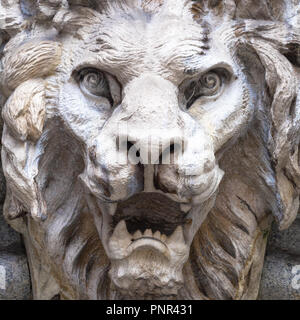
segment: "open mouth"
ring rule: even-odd
[[[125,201],[118,203],[116,210],[111,220],[111,224],[113,232],[109,240],[109,246],[111,251],[118,252],[118,256],[127,256],[134,250],[144,248],[152,248],[161,252],[168,256],[170,252],[170,248],[174,248],[180,246],[185,246],[185,242],[183,232],[183,228],[187,221],[188,210],[179,203],[172,200],[160,193],[141,193],[133,196]]]
[[[128,232],[133,235],[144,234],[150,235],[149,230],[154,234],[161,234],[169,237],[175,230],[179,226],[183,225],[187,214],[181,211],[180,204],[159,193],[142,193],[137,195],[136,195],[125,201],[118,204],[117,210],[113,218],[113,228],[122,220],[125,220]]]

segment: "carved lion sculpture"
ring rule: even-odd
[[[190,0],[36,1],[0,1],[0,25],[2,44],[1,70],[2,113],[4,124],[2,144],[2,159],[7,188],[4,212],[6,218],[14,228],[23,234],[29,261],[35,299],[116,299],[127,298],[150,299],[154,298],[183,299],[253,299],[257,297],[267,238],[273,216],[283,230],[293,222],[298,210],[300,178],[298,153],[300,118],[298,52],[300,41],[298,1],[194,1]]]

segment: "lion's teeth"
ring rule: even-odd
[[[125,220],[121,220],[117,225],[114,230],[112,237],[114,238],[123,239],[121,238],[126,239],[131,236],[128,231],[127,228]]]
[[[137,230],[133,235],[133,239],[136,240],[142,237],[142,232],[139,230]]]
[[[155,238],[159,240],[161,239],[161,235],[160,231],[156,231],[153,236]]]
[[[144,236],[148,237],[152,237],[153,235],[152,230],[150,229],[146,229],[144,233]]]
[[[151,229],[147,229],[143,234],[140,230],[138,230],[132,235],[132,239],[135,240],[136,240],[140,239],[144,237],[157,239],[158,240],[162,240],[160,241],[165,242],[167,240],[167,236],[162,234],[161,233],[161,232],[157,230],[154,234]]]
[[[181,204],[180,207],[181,211],[185,213],[187,213],[191,210],[192,206],[189,204]]]
[[[166,242],[167,238],[168,237],[164,234],[162,234],[160,239],[162,242]]]
[[[109,241],[109,249],[113,254],[115,259],[119,259],[122,258],[125,253],[126,248],[132,243],[132,237],[129,233],[127,229],[125,220],[122,220],[117,224]]]
[[[167,239],[167,243],[170,244],[180,244],[185,243],[183,234],[183,230],[182,226],[178,226],[171,236]]]

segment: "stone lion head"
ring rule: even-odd
[[[0,1],[0,26],[2,41],[0,79],[3,104],[2,114],[4,122],[2,145],[2,161],[7,184],[7,191],[4,214],[13,227],[23,234],[28,255],[35,299],[50,299],[58,296],[64,299],[173,298],[186,299],[256,299],[269,227],[274,216],[282,230],[292,223],[298,211],[300,178],[299,163],[299,63],[297,52],[300,40],[295,1],[245,1],[140,0],[88,1],[28,1]]]

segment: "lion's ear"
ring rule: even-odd
[[[277,210],[274,214],[279,224],[281,230],[289,227],[296,217],[299,209],[300,173],[299,160],[300,120],[299,82],[296,69],[286,56],[287,56],[289,45],[285,40],[281,43],[282,47],[278,47],[279,42],[278,37],[273,41],[256,38],[251,40],[252,45],[259,57],[265,69],[265,77],[271,104],[270,106],[266,106],[266,113],[268,113],[269,122],[269,143],[268,147],[276,177],[277,201]],[[283,53],[284,46],[287,50]]]
[[[45,218],[47,210],[36,179],[39,172],[38,164],[41,151],[38,142],[43,132],[46,112],[45,97],[45,81],[42,79],[33,79],[25,82],[18,86],[7,101],[3,109],[2,114],[4,122],[2,149],[2,155],[3,169],[6,179],[8,188],[4,211],[5,216],[10,220],[19,217],[25,212],[30,212],[31,216],[38,221]],[[21,204],[29,204],[27,208]]]
[[[32,79],[34,80],[29,80],[20,85],[14,92],[8,100],[5,105],[2,112],[3,119],[17,139],[24,141],[28,139],[32,141],[37,141],[41,136],[44,124],[46,111],[44,94],[45,90],[44,79]]]

